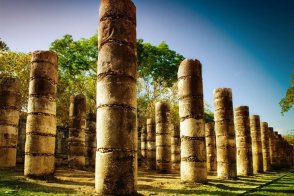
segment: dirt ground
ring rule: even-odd
[[[278,172],[272,172],[265,174],[256,175],[251,177],[241,177],[237,180],[219,180],[214,176],[209,176],[209,180],[207,184],[184,184],[180,183],[179,173],[171,174],[159,174],[152,171],[148,171],[144,168],[140,168],[138,175],[138,192],[143,195],[237,195],[247,193],[255,195],[271,195],[271,190],[274,190],[273,195],[294,195],[294,174],[291,170],[286,170]],[[0,195],[82,195],[94,195],[94,171],[90,171],[73,170],[66,168],[58,168],[55,173],[56,179],[46,182],[42,181],[25,179],[23,176],[23,168],[19,165],[17,168],[8,170],[0,170]],[[286,183],[289,187],[284,187]],[[278,183],[279,181],[283,181],[283,183]],[[275,183],[278,188],[274,187]],[[267,187],[267,191],[263,191]]]

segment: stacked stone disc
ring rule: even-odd
[[[136,91],[137,71],[136,27],[136,8],[131,0],[100,0],[99,25],[99,30],[98,37],[99,43],[98,47],[99,49],[97,79],[97,134],[96,171],[95,182],[97,194],[110,195],[114,194],[119,195],[132,194],[136,192],[137,180],[137,97]]]
[[[262,149],[261,136],[260,117],[257,115],[254,115],[250,116],[250,126],[252,145],[252,152],[253,168],[253,172],[254,174],[263,172],[263,166]]]
[[[150,118],[151,119],[147,119],[147,168],[150,170],[156,170],[156,144],[155,139],[156,141],[156,135],[155,124],[154,120]]]
[[[198,182],[202,183],[207,181],[206,147],[205,140],[205,129],[204,110],[203,95],[202,72],[202,65],[198,60],[194,60],[186,59],[180,65],[178,72],[178,83],[179,105],[180,124],[181,138],[181,182]]]
[[[232,93],[231,89],[227,88],[220,88],[214,90],[214,105],[215,111],[214,115],[215,119],[216,144],[217,148],[217,174],[220,179],[233,179],[237,177],[236,156],[236,146],[234,125],[233,108],[232,97]]]
[[[217,161],[216,142],[216,138],[214,126],[214,122],[210,122],[205,124],[205,132],[206,142],[207,160],[207,170],[208,174],[213,175],[215,175],[217,172]]]
[[[141,129],[141,152],[142,158],[144,163],[146,163],[147,155],[147,132],[145,127],[144,125]]]
[[[17,163],[22,164],[24,163],[25,148],[26,132],[26,117],[24,117],[20,116],[19,124],[18,129],[18,134],[17,151]]]
[[[180,134],[179,129],[178,129],[173,125],[171,124],[170,128],[171,130],[171,154],[172,170],[177,171],[181,170],[180,169],[181,156],[180,153]]]
[[[82,94],[78,94],[80,95],[72,96],[70,98],[69,119],[69,129],[68,150],[68,166],[71,168],[79,169],[83,169],[85,166],[85,141],[86,119],[86,99],[84,95]]]
[[[235,119],[236,137],[237,159],[237,175],[244,176],[246,176],[253,175],[252,154],[252,145],[250,131],[249,110],[248,106],[242,106],[235,108]]]
[[[96,115],[93,113],[89,113],[87,117],[87,125],[85,139],[85,149],[86,161],[86,165],[90,167],[94,167],[95,166],[96,148],[97,150],[96,143]]]
[[[7,78],[0,78],[0,168],[12,167],[16,167],[16,158],[18,126],[19,120],[20,98],[20,82],[18,79],[6,77]]]
[[[56,127],[56,102],[57,84],[58,74],[57,67],[58,57],[54,52],[48,51],[34,51],[32,54],[29,89],[28,112],[26,130],[25,159],[25,165],[24,172],[25,176],[35,178],[44,178],[52,176],[54,174],[55,166],[55,155],[54,157],[55,149]]]
[[[170,173],[171,171],[171,143],[170,122],[170,107],[168,103],[162,102],[157,102],[155,105],[155,110],[156,132],[156,168],[157,172],[162,173]]]
[[[269,138],[268,123],[266,122],[261,122],[261,137],[262,147],[263,163],[263,171],[266,172],[270,170],[270,159]]]
[[[277,158],[276,145],[276,141],[275,139],[273,127],[269,127],[268,129],[269,133],[269,140],[270,156],[270,164],[272,169],[277,169]]]

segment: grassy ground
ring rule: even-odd
[[[158,174],[154,172],[148,172],[141,168],[138,175],[138,189],[140,194],[145,195],[238,195],[251,190],[256,191],[249,194],[254,195],[290,195],[294,193],[294,173],[289,173],[289,171],[282,171],[278,173],[274,172],[258,175],[251,177],[241,177],[237,180],[219,180],[213,176],[209,176],[209,181],[206,185],[192,184],[181,184],[179,178],[179,174]],[[5,170],[0,170],[0,195],[60,195],[94,195],[94,172],[64,169],[58,169],[56,172],[56,179],[48,182],[24,179],[23,174],[23,170],[20,166],[15,169]],[[282,178],[270,184],[259,189],[255,189],[280,177],[283,176]]]

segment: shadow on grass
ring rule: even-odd
[[[10,189],[23,192],[28,192],[33,193],[31,192],[40,193],[62,194],[77,193],[74,190],[65,188],[55,187],[51,185],[49,186],[42,185],[24,180],[22,179],[12,179],[14,180],[8,179],[3,179],[1,180],[0,181],[0,187],[3,188]],[[1,194],[1,190],[0,192]]]

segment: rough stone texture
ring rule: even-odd
[[[147,157],[147,132],[145,127],[144,125],[141,129],[141,153],[143,162],[146,163]]]
[[[276,143],[273,127],[269,127],[268,129],[269,133],[269,140],[270,156],[270,160],[271,168],[273,169],[277,169],[277,158]]]
[[[18,134],[17,151],[17,158],[16,162],[19,164],[24,164],[25,148],[26,132],[26,117],[20,117],[19,122],[18,130]]]
[[[95,167],[96,149],[97,149],[96,141],[97,143],[96,134],[96,115],[93,113],[89,113],[87,117],[87,121],[85,139],[85,148],[86,162],[86,166],[93,167]]]
[[[170,107],[168,103],[158,102],[155,105],[155,110],[156,132],[156,168],[157,172],[162,173],[171,173],[171,143],[170,122]]]
[[[217,174],[220,179],[233,179],[237,177],[236,154],[236,145],[234,124],[233,109],[232,97],[232,93],[231,89],[227,88],[220,88],[214,90],[214,105],[215,111],[214,115],[215,119],[216,144],[217,148]]]
[[[181,170],[180,169],[181,156],[180,153],[180,133],[178,128],[171,124],[170,128],[171,136],[171,154],[172,170],[177,171]]]
[[[45,178],[54,174],[55,166],[55,159],[54,155],[55,151],[56,125],[56,98],[58,74],[57,68],[58,58],[54,52],[48,51],[34,51],[32,54],[29,89],[28,112],[26,130],[25,160],[25,165],[24,172],[25,176],[33,178]]]
[[[68,166],[68,140],[69,130],[67,127],[57,126],[57,131],[56,144],[55,157],[56,157],[55,161],[55,165],[58,166]]]
[[[68,166],[71,168],[79,169],[83,169],[85,166],[85,141],[86,119],[86,99],[84,95],[80,94],[79,95],[70,97],[69,119],[69,129],[68,150]]]
[[[181,138],[181,182],[198,182],[202,183],[207,181],[207,167],[206,158],[205,125],[204,110],[203,95],[202,72],[202,65],[198,60],[194,60],[186,59],[181,64],[178,71],[178,83],[179,105],[180,124]]]
[[[205,124],[205,132],[206,142],[207,160],[207,170],[208,174],[213,175],[215,175],[217,172],[217,161],[216,142],[216,138],[214,126],[214,122],[210,122]]]
[[[138,145],[137,154],[138,159],[137,157],[138,166],[141,166],[142,165],[143,157],[142,159],[141,146],[141,129],[142,128],[138,127],[138,140],[137,147]]]
[[[156,170],[156,144],[155,139],[156,141],[156,135],[155,124],[154,119],[150,119],[152,118],[148,119],[147,120],[147,168],[150,170]]]
[[[262,146],[263,162],[263,170],[264,172],[268,172],[270,169],[270,159],[269,142],[269,138],[268,123],[266,122],[261,122],[261,138]]]
[[[252,145],[250,131],[249,110],[248,106],[241,106],[236,108],[235,109],[235,121],[236,137],[237,159],[237,175],[244,176],[246,176],[253,175],[253,171],[252,152]]]
[[[16,158],[17,142],[18,138],[17,138],[19,118],[20,100],[19,92],[20,90],[20,80],[13,78],[6,77],[4,78],[0,78],[0,168],[12,167],[16,167]]]
[[[277,131],[274,132],[275,144],[275,151],[277,152],[276,155],[276,168],[274,169],[280,169],[281,167],[281,160],[280,153],[282,149],[280,149],[279,140],[279,135]]]
[[[253,115],[251,116],[250,117],[250,126],[252,145],[252,151],[253,169],[253,173],[255,174],[264,172],[263,171],[263,166],[262,149],[261,136],[260,117],[257,115]]]
[[[99,46],[97,88],[97,141],[95,186],[98,194],[107,195],[111,195],[115,194],[120,195],[132,194],[136,193],[137,187],[137,96],[136,92],[137,70],[136,28],[136,8],[131,0],[100,0],[99,25],[99,30],[98,34]]]

